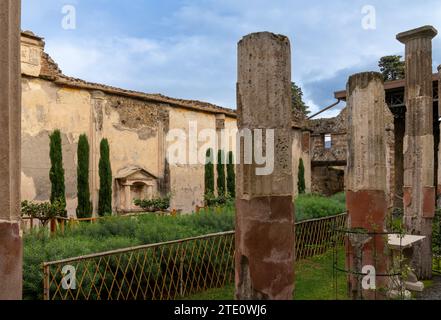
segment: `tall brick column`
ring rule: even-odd
[[[398,34],[396,39],[405,44],[406,72],[406,125],[403,150],[404,156],[404,185],[403,190],[404,220],[408,233],[423,235],[427,237],[420,245],[414,249],[412,264],[418,277],[422,279],[430,279],[432,275],[432,249],[431,245],[432,233],[432,221],[434,216],[435,206],[434,167],[433,109],[432,58],[432,40],[437,34],[436,29],[430,26],[426,26]]]
[[[0,184],[0,300],[17,300],[22,298],[22,239],[20,227],[20,162],[21,154],[20,145],[21,123],[21,81],[20,50],[20,0],[1,0],[0,5],[0,134],[0,176],[2,180]]]
[[[384,232],[387,207],[386,145],[385,136],[385,122],[386,110],[384,86],[381,74],[373,72],[354,74],[349,79],[347,86],[348,130],[348,158],[346,180],[346,197],[350,229],[362,229],[369,232]],[[388,259],[385,250],[384,236],[380,235],[350,234],[347,238],[347,269],[360,273],[366,265],[374,266],[376,274],[385,274],[387,270]],[[375,297],[373,291],[362,290],[361,276],[351,275],[348,280],[349,290],[353,299],[371,299]],[[376,289],[384,288],[387,284],[385,277],[376,277]]]
[[[268,175],[256,175],[256,168],[260,167],[253,158],[252,164],[244,164],[244,153],[249,145],[244,145],[244,140],[240,139],[240,163],[237,167],[236,234],[236,254],[235,261],[236,299],[274,299],[287,300],[292,299],[294,284],[294,229],[292,163],[291,110],[290,104],[291,98],[290,84],[291,80],[290,43],[287,37],[266,32],[247,35],[238,43],[238,80],[237,89],[238,123],[239,132],[261,128],[268,135],[271,129],[274,133],[274,171]],[[256,145],[254,143],[251,150],[255,150]],[[268,146],[266,153],[270,151]]]

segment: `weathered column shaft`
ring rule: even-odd
[[[432,220],[434,216],[435,206],[434,167],[433,111],[432,55],[432,38],[436,36],[437,32],[433,27],[427,26],[398,34],[396,39],[405,44],[406,72],[406,125],[403,150],[404,156],[404,185],[403,189],[404,221],[408,232],[426,236],[425,240],[415,249],[412,264],[418,277],[425,279],[431,278],[432,272],[432,249],[431,245],[432,231]]]
[[[22,234],[20,228],[20,169],[21,151],[20,147],[21,127],[21,81],[20,50],[20,1],[14,0],[1,0],[0,5],[0,134],[0,175],[3,179],[0,188],[0,300],[7,300],[12,299],[17,300],[22,298]]]
[[[354,75],[350,77],[347,85],[348,129],[348,157],[346,183],[346,196],[349,215],[349,228],[354,229],[363,229],[370,232],[384,232],[387,207],[387,191],[385,125],[386,110],[384,86],[381,74],[372,72],[367,72]],[[354,234],[348,236],[347,268],[360,273],[362,268],[367,265],[375,266],[376,274],[385,274],[387,269],[387,257],[385,253],[385,244],[382,236],[370,236]],[[351,295],[354,299],[372,298],[370,292],[362,290],[360,277],[350,276],[348,282]],[[377,289],[385,285],[384,278],[377,277],[376,282]]]
[[[291,80],[290,43],[287,37],[266,32],[247,35],[238,44],[238,83],[237,87],[238,121],[239,132],[244,133],[249,129],[254,134],[252,139],[241,139],[237,141],[240,150],[237,169],[236,232],[236,299],[292,299],[294,284],[294,231],[292,163],[291,110],[290,104],[291,98],[290,84]],[[260,134],[254,129],[262,129],[264,149],[270,163],[273,152],[274,169],[266,174],[259,175],[257,169],[265,166],[256,163],[255,152],[258,147],[257,141]],[[266,146],[264,141],[274,133],[274,142]],[[251,163],[244,163],[248,154],[252,159]]]
[[[438,148],[438,156],[437,161],[438,159],[437,174],[437,193],[436,206],[438,209],[441,208],[441,121],[439,121],[440,118],[441,120],[441,99],[438,99],[438,117],[439,117],[438,121],[440,130],[440,136]],[[439,65],[437,71],[438,69],[438,96],[441,92],[441,65]]]

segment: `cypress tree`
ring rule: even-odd
[[[305,170],[303,160],[304,159],[300,158],[298,172],[298,192],[299,194],[303,194],[306,192],[305,181]]]
[[[77,169],[77,195],[78,203],[76,211],[78,218],[82,218],[91,217],[92,213],[92,204],[90,200],[89,177],[89,145],[87,137],[85,134],[82,134],[79,139],[77,153],[78,160]]]
[[[99,195],[98,210],[98,214],[101,216],[112,213],[112,175],[110,161],[109,148],[109,144],[107,139],[102,139],[100,146],[100,155],[99,168],[100,184]]]
[[[205,174],[205,195],[214,194],[214,167],[213,163],[214,161],[214,157],[213,150],[212,149],[208,149],[206,153]]]
[[[50,154],[51,168],[49,174],[50,179],[51,183],[51,193],[50,198],[51,204],[58,200],[62,203],[64,210],[66,206],[65,189],[64,170],[63,166],[62,147],[62,143],[60,130],[57,129],[49,136],[50,140]],[[66,211],[63,216],[67,216]]]
[[[224,160],[225,158],[223,150],[219,150],[218,152],[217,171],[217,186],[218,196],[222,196],[225,195],[226,188],[225,187],[225,162]]]
[[[227,190],[229,194],[232,198],[235,198],[235,177],[234,162],[234,158],[233,153],[231,150],[228,154],[227,174]]]

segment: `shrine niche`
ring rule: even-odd
[[[138,166],[129,166],[119,171],[119,172],[115,179],[116,209],[118,213],[142,212],[143,209],[133,204],[135,199],[152,199],[158,196],[158,178],[144,169]]]

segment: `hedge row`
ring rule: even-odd
[[[174,217],[169,216],[145,215],[130,218],[114,217],[105,218],[94,224],[84,223],[74,228],[66,230],[64,235],[49,237],[42,232],[35,232],[28,234],[24,237],[24,299],[42,299],[43,290],[42,286],[43,280],[42,263],[46,262],[133,246],[155,243],[174,240],[206,234],[234,230],[234,210],[231,206],[219,211],[215,209],[204,211],[197,215],[186,215]]]
[[[234,205],[230,204],[222,208],[209,209],[198,214],[177,216],[146,215],[131,217],[110,217],[104,218],[93,224],[83,223],[71,229],[67,229],[64,234],[51,237],[42,232],[34,232],[24,236],[24,299],[42,299],[43,290],[42,286],[43,280],[42,263],[52,261],[133,246],[155,243],[226,231],[234,230]],[[301,195],[296,200],[296,221],[339,214],[345,211],[344,196],[338,195],[333,198],[326,198],[315,195]]]
[[[345,193],[340,193],[330,197],[325,197],[318,195],[311,194],[301,195],[296,199],[295,204],[295,214],[297,222],[306,220],[319,218],[336,215],[342,213],[346,212]]]

